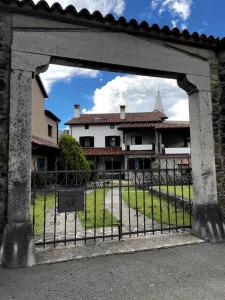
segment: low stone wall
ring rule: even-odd
[[[185,168],[182,172],[182,175],[180,170],[176,170],[175,173],[173,170],[169,171],[163,170],[163,169],[158,172],[151,171],[149,172],[145,171],[144,173],[142,172],[134,172],[130,171],[129,174],[129,181],[134,184],[141,185],[153,186],[156,185],[187,185],[192,184],[192,173],[190,169],[185,170]],[[128,180],[128,175],[126,172],[126,176],[125,179]]]
[[[156,196],[157,196],[162,199],[169,202],[178,208],[184,209],[185,211],[190,212],[190,208],[192,208],[192,201],[188,201],[190,200],[186,198],[182,198],[181,196],[175,195],[171,193],[167,193],[163,191],[161,191],[155,188],[151,188],[149,192]]]
[[[9,126],[8,122],[9,102],[10,71],[11,32],[11,16],[0,12],[0,247],[2,242],[2,236],[6,219],[6,213],[7,191],[7,180],[8,158],[7,154],[8,150],[8,131]]]

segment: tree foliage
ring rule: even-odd
[[[59,140],[59,144],[60,154],[58,162],[58,169],[63,170],[81,170],[90,171],[90,167],[88,162],[79,144],[74,137],[71,136],[67,134],[63,134]]]
[[[59,143],[60,155],[58,161],[58,169],[61,170],[67,170],[65,171],[73,170],[74,172],[66,174],[68,184],[73,186],[76,185],[81,185],[87,183],[90,179],[90,173],[91,169],[87,160],[79,144],[76,140],[76,139],[71,136],[67,134],[63,134],[60,139]]]

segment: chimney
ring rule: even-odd
[[[125,112],[126,106],[125,105],[121,105],[120,108],[120,119],[123,119],[124,121],[125,117]]]
[[[74,118],[80,118],[80,106],[81,105],[78,104],[74,105]]]

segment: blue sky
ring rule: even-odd
[[[154,100],[159,87],[167,116],[172,119],[188,120],[188,103],[186,94],[178,88],[175,81],[164,79],[145,77],[114,73],[72,68],[57,66],[50,66],[49,70],[42,75],[43,81],[49,94],[49,98],[46,102],[46,107],[56,114],[61,120],[60,129],[65,128],[64,124],[73,114],[73,105],[79,103],[84,112],[118,112],[120,104],[126,104],[128,111],[149,111],[153,110]],[[104,14],[111,13],[116,17],[124,15],[128,20],[134,18],[139,21],[145,20],[150,24],[156,23],[161,26],[167,25],[171,27],[176,26],[181,29],[187,28],[191,32],[195,31],[218,37],[225,37],[225,0],[63,0],[59,3],[64,7],[70,4],[74,4],[78,10],[85,7],[91,11],[99,10]],[[50,6],[55,0],[48,0]]]

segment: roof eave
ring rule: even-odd
[[[61,120],[54,114],[50,111],[49,110],[45,110],[45,114],[50,118],[55,121],[59,123]]]
[[[35,77],[39,86],[44,97],[44,98],[48,99],[49,97],[45,88],[41,79],[39,75],[36,75]]]
[[[207,37],[205,34],[200,35],[196,32],[191,34],[186,30],[181,31],[177,28],[170,29],[167,25],[161,28],[156,24],[150,25],[145,21],[139,23],[134,19],[127,21],[124,17],[120,17],[117,21],[113,16],[109,14],[104,18],[101,13],[96,11],[91,15],[85,8],[78,13],[75,8],[71,5],[64,10],[59,3],[55,3],[51,8],[44,0],[40,2],[36,5],[30,0],[19,1],[15,0],[0,0],[0,5],[1,11],[5,11],[18,13],[28,15],[39,16],[43,18],[53,19],[69,23],[84,25],[98,28],[99,27],[109,31],[115,31],[124,32],[135,35],[147,36],[153,39],[159,39],[167,41],[190,45],[201,48],[225,48],[225,38],[221,39],[210,36]]]

